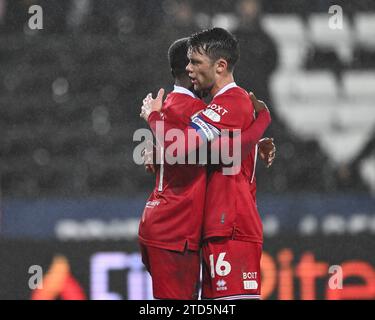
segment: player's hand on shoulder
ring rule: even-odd
[[[140,117],[147,121],[149,116],[151,112],[151,108],[150,101],[152,98],[152,94],[150,93],[143,99],[143,103],[141,107]]]
[[[269,112],[269,110],[267,106],[264,101],[260,100],[257,99],[253,92],[249,92],[249,95],[254,107],[255,112],[258,113],[263,110],[265,109],[266,110]]]
[[[268,169],[272,164],[276,156],[276,147],[274,143],[274,139],[272,138],[266,138],[268,137],[261,139],[258,144],[259,152],[259,154]]]
[[[156,98],[154,99],[153,100],[152,95],[150,92],[143,100],[143,105],[141,106],[141,110],[140,117],[147,121],[150,114],[154,111],[161,112],[163,102],[164,90],[165,89],[161,88],[158,93]]]

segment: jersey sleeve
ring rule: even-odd
[[[256,120],[250,125],[251,126],[240,133],[242,134],[231,138],[228,135],[222,136],[218,139],[214,140],[211,144],[211,151],[219,153],[222,144],[229,145],[229,153],[233,155],[233,149],[234,145],[241,145],[241,161],[247,157],[251,151],[254,146],[256,145],[263,135],[265,131],[271,122],[271,117],[269,112],[266,108],[258,113]]]
[[[194,99],[193,103],[188,107],[190,108],[186,108],[185,115],[190,118],[194,117],[193,116],[206,109],[207,105],[202,100],[198,99]]]

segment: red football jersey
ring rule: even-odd
[[[221,167],[212,169],[207,178],[207,184],[203,233],[204,239],[219,236],[229,236],[236,240],[250,241],[262,243],[263,239],[262,223],[256,205],[256,195],[255,168],[257,153],[257,146],[256,144],[250,154],[242,161],[239,173],[234,175],[224,175]],[[219,135],[221,129],[237,129],[246,130],[254,120],[254,108],[247,92],[235,84],[231,83],[218,92],[206,109],[193,119],[191,124],[206,140],[212,140]]]
[[[171,250],[183,251],[186,247],[191,250],[199,250],[203,220],[204,204],[206,189],[206,167],[197,165],[183,165],[181,164],[169,165],[165,162],[158,170],[156,176],[156,185],[146,204],[139,227],[139,238],[142,243],[148,245]],[[181,130],[187,127],[191,120],[191,116],[200,111],[206,108],[206,104],[202,101],[196,98],[187,90],[180,87],[176,87],[174,92],[170,93],[167,97],[163,105],[162,111],[165,124]]]

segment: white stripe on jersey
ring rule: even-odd
[[[261,296],[259,295],[248,295],[244,294],[242,295],[238,295],[230,296],[215,298],[212,300],[232,300],[249,299],[256,299],[260,300],[261,298]]]
[[[256,167],[258,152],[258,144],[256,144],[255,147],[254,164],[252,177],[250,183],[253,183],[255,176]],[[256,118],[256,114],[254,109],[254,111],[253,116],[255,121]]]
[[[164,148],[162,147],[160,148],[161,152],[161,161],[160,166],[159,181],[158,190],[160,193],[163,189],[163,184],[164,168]]]
[[[256,144],[255,147],[254,163],[252,178],[251,179],[251,182],[249,183],[253,183],[255,176],[256,166],[257,160],[258,148],[258,144]]]

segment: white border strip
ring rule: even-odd
[[[261,296],[259,295],[234,295],[236,296],[231,296],[215,298],[212,300],[231,300],[248,299],[261,299]]]

